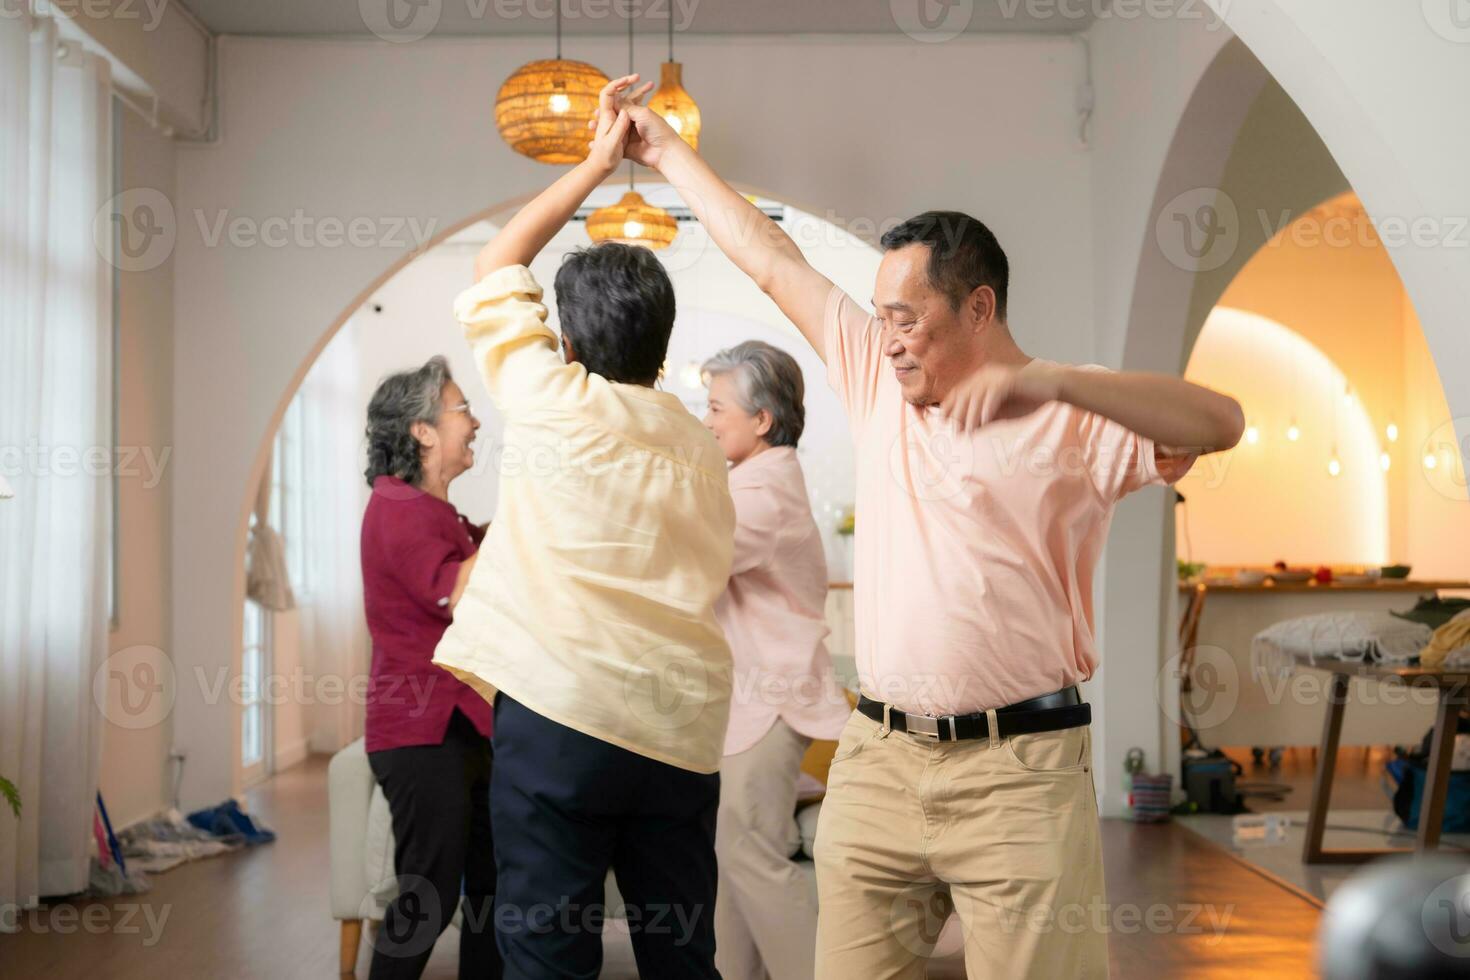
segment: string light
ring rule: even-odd
[[[1298,441],[1300,437],[1300,430],[1294,417],[1293,417],[1289,426],[1286,432],[1286,437],[1289,441],[1294,442]]]
[[[1397,441],[1399,433],[1398,427],[1394,422],[1390,421],[1387,425],[1385,431],[1388,441],[1392,443]]]
[[[1253,445],[1258,443],[1259,439],[1259,429],[1254,425],[1249,425],[1245,431],[1244,436],[1247,443]]]
[[[1385,451],[1380,454],[1380,463],[1382,470],[1386,472],[1390,470],[1391,466],[1391,456]]]

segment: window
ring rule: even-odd
[[[268,675],[270,654],[269,633],[270,616],[257,603],[246,599],[244,617],[241,688],[241,760],[247,785],[269,774],[267,758],[269,720],[263,695],[264,679]]]

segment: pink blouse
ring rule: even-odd
[[[816,739],[836,739],[851,713],[850,706],[835,678],[824,640],[828,632],[825,616],[827,566],[821,537],[812,515],[802,470],[793,447],[773,447],[750,457],[730,470],[729,483],[736,513],[734,558],[730,583],[714,609],[733,653],[734,681],[724,755],[740,753],[757,743],[779,717],[800,734]]]

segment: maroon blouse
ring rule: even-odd
[[[474,690],[431,662],[437,644],[453,617],[449,604],[461,563],[474,555],[484,533],[450,505],[392,476],[378,476],[364,516],[360,541],[365,611],[373,648],[366,707],[366,751],[371,752],[401,747],[441,744],[456,706],[488,738],[492,730],[492,707]]]

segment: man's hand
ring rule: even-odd
[[[1022,366],[1006,365],[987,365],[958,383],[941,402],[941,411],[953,420],[961,429],[970,430],[997,420],[1021,417],[1060,397],[1061,388],[1060,366],[1038,360],[1033,360]]]
[[[627,112],[634,124],[623,149],[624,157],[656,170],[666,149],[683,141],[667,122],[653,110],[643,105],[642,101],[653,89],[654,83],[650,81],[636,88],[630,87],[640,76],[636,73],[612,81],[600,93],[598,114],[593,123],[600,133],[611,126],[620,112]]]
[[[645,95],[651,90],[653,83],[648,83],[629,93],[629,87],[639,79],[636,73],[611,80],[600,92],[598,112],[588,125],[594,128],[595,134],[589,146],[588,162],[610,174],[625,159],[625,149],[631,121],[624,110],[632,101]]]

